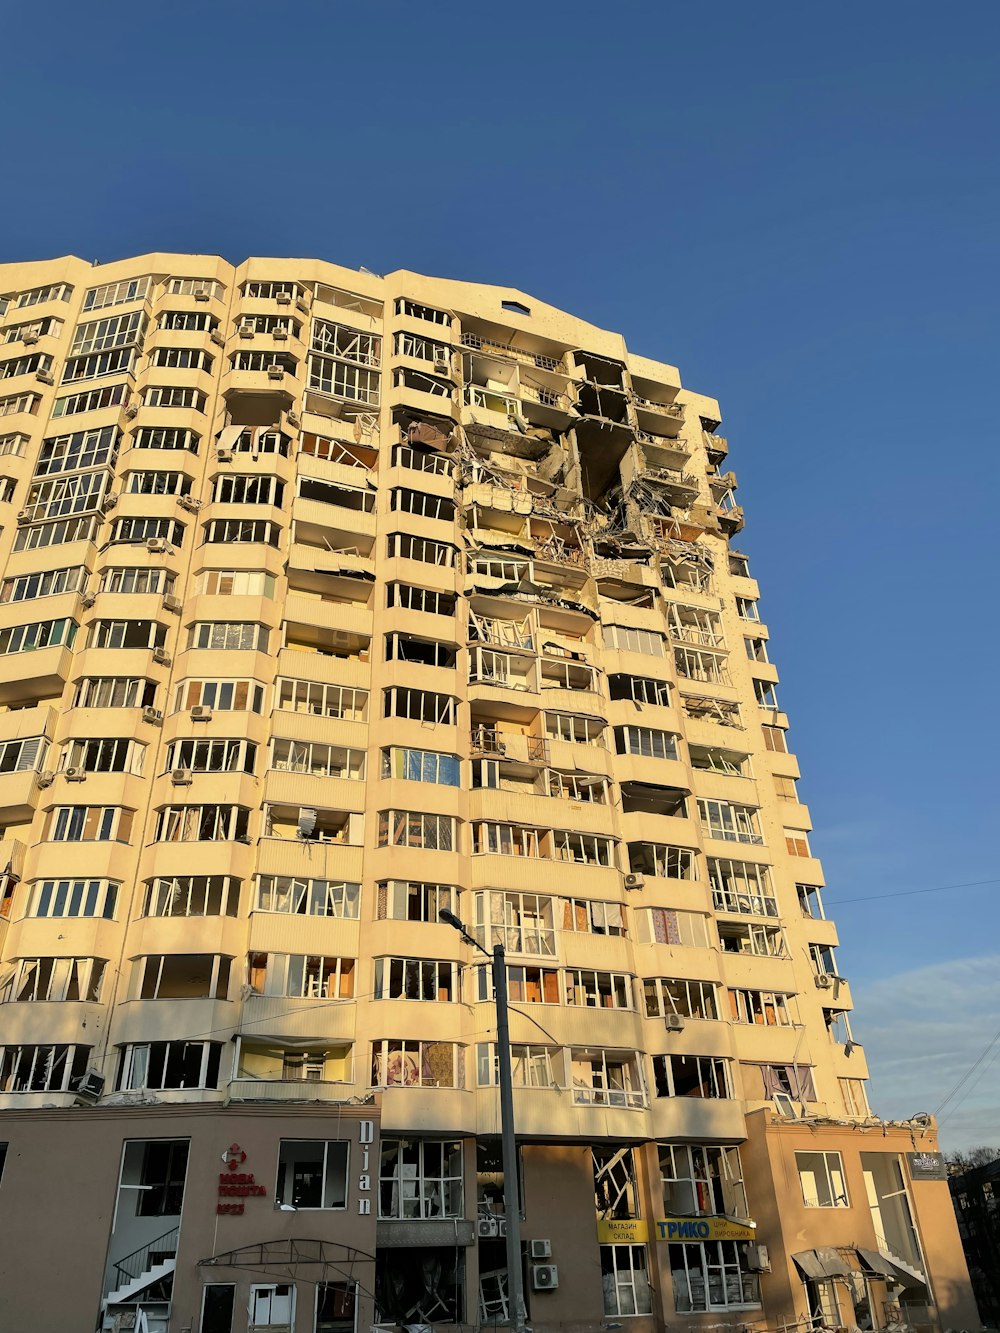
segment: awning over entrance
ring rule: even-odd
[[[837,1277],[848,1277],[849,1271],[841,1257],[833,1247],[820,1247],[816,1249],[800,1252],[792,1255],[793,1260],[805,1277],[817,1280],[826,1280]]]
[[[890,1261],[875,1251],[857,1247],[857,1253],[864,1267],[874,1274],[898,1280],[898,1272]]]

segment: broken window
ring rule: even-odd
[[[345,919],[358,919],[361,885],[357,883],[285,876],[260,875],[257,884],[256,910]]]
[[[448,312],[418,303],[408,298],[401,298],[396,299],[395,306],[395,313],[447,327],[451,325],[452,317]]]
[[[347,1170],[349,1146],[345,1141],[314,1141],[291,1139],[281,1139],[279,1147],[275,1201],[277,1205],[288,1204],[298,1210],[345,1209],[347,1200]]]
[[[173,842],[192,841],[247,841],[250,810],[242,806],[214,805],[189,805],[167,806],[158,812],[153,841]]]
[[[623,755],[634,755],[645,758],[668,759],[678,759],[676,737],[670,733],[646,727],[630,726],[614,727],[614,733],[617,753]]]
[[[562,918],[560,926],[562,930],[618,937],[624,937],[627,933],[625,925],[625,910],[620,904],[609,901],[581,899],[562,899]]]
[[[824,915],[821,896],[821,890],[819,886],[797,883],[796,887],[800,908],[804,916],[816,919],[824,919]]]
[[[71,842],[84,841],[117,841],[125,843],[129,841],[135,811],[113,806],[104,807],[64,806],[52,808],[46,819],[42,839]]]
[[[392,512],[406,513],[450,523],[454,521],[455,513],[455,505],[453,501],[429,492],[419,491],[406,488],[393,488],[390,493],[390,507]]]
[[[399,582],[389,582],[387,590],[387,604],[389,608],[398,607],[435,615],[454,616],[457,598],[456,594],[427,589]]]
[[[770,867],[764,864],[707,857],[709,880],[712,888],[714,908],[718,911],[756,915],[777,916],[778,912],[771,885]]]
[[[604,746],[604,720],[591,717],[550,712],[546,711],[544,715],[545,729],[545,736],[550,739],[564,741],[579,744]]]
[[[379,1218],[395,1219],[460,1218],[464,1213],[463,1184],[463,1145],[459,1140],[405,1139],[383,1138],[380,1146],[379,1197]]]
[[[766,663],[769,661],[767,653],[766,640],[759,638],[754,638],[744,637],[744,643],[747,657],[751,660]]]
[[[459,890],[452,886],[418,881],[392,880],[378,884],[377,920],[388,919],[437,923],[442,909],[458,913]]]
[[[332,956],[306,955],[276,953],[254,953],[248,956],[248,985],[253,993],[265,995],[328,1000],[353,998],[355,991],[355,959]]]
[[[691,1097],[703,1099],[725,1099],[733,1096],[729,1059],[715,1056],[675,1055],[659,1055],[653,1057],[653,1070],[657,1097]]]
[[[735,600],[737,613],[740,618],[748,620],[756,621],[760,620],[757,600],[755,599],[737,596]]]
[[[807,834],[805,830],[794,830],[784,829],[786,848],[790,856],[807,857],[811,856]]]
[[[220,711],[250,711],[258,714],[262,712],[264,692],[264,686],[258,682],[250,679],[219,679],[215,680],[189,679],[179,683],[175,694],[174,711],[205,707]]]
[[[634,1053],[600,1050],[572,1050],[573,1104],[636,1109],[646,1107],[647,1099],[642,1077],[640,1061]]]
[[[636,1177],[632,1147],[594,1146],[592,1150],[592,1160],[595,1195],[595,1209],[598,1218],[604,1220],[626,1220],[636,1218],[640,1215]]]
[[[153,879],[145,885],[141,916],[171,917],[238,916],[242,881],[228,876],[186,875]]]
[[[402,687],[394,687],[383,691],[385,717],[400,717],[427,723],[455,724],[456,716],[456,701],[453,697],[433,692]]]
[[[508,824],[485,822],[477,822],[472,825],[473,851],[477,854],[494,854],[533,858],[540,858],[543,854],[541,841],[544,836],[544,830]]]
[[[449,544],[402,533],[393,533],[388,536],[387,555],[391,558],[400,557],[434,565],[444,568],[455,568],[457,549]]]
[[[658,1151],[664,1210],[668,1216],[703,1215],[748,1218],[748,1211],[738,1147],[659,1144]]]
[[[722,684],[727,685],[731,684],[726,657],[716,653],[687,648],[674,648],[674,660],[677,673],[684,678],[705,683]]]
[[[407,958],[375,958],[373,1000],[389,999],[440,1002],[448,1002],[460,999],[457,963],[431,959]]]
[[[648,978],[643,981],[643,994],[646,1017],[663,1017],[674,1014],[695,1019],[715,1020],[719,1018],[715,984],[707,981],[667,978]]]
[[[565,1001],[567,1005],[613,1009],[633,1009],[632,991],[633,979],[630,975],[584,969],[567,969],[565,976]]]
[[[398,661],[411,662],[448,669],[454,668],[457,663],[458,649],[455,645],[405,634],[393,633],[385,635],[385,657],[387,661]]]
[[[759,705],[764,708],[777,710],[778,706],[775,687],[773,683],[754,677],[753,682],[755,696]]]
[[[218,1087],[223,1043],[179,1040],[131,1044],[121,1047],[115,1087],[117,1091],[185,1089],[213,1089]]]
[[[369,692],[365,690],[280,677],[277,683],[278,688],[277,709],[352,721],[367,721]]]
[[[788,1001],[793,997],[787,995],[768,991],[734,989],[729,991],[729,997],[732,1021],[736,1023],[769,1026],[793,1026],[794,1020]]]
[[[553,1065],[559,1061],[560,1053],[557,1048],[534,1045],[511,1044],[512,1085],[516,1087],[547,1088],[556,1087],[560,1082]],[[479,1043],[477,1047],[477,1086],[499,1086],[499,1060],[494,1043]]]
[[[612,700],[631,700],[640,705],[646,704],[665,707],[670,707],[670,686],[668,682],[645,677],[640,677],[613,673],[609,678],[610,696]]]
[[[461,1088],[464,1083],[464,1048],[448,1042],[390,1039],[383,1039],[372,1042],[372,1087],[406,1087],[415,1086]]]
[[[445,1245],[378,1249],[375,1266],[375,1321],[379,1324],[459,1324],[465,1319],[465,1251],[458,1247]]]
[[[621,1244],[600,1245],[602,1277],[603,1306],[605,1317],[652,1314],[652,1301],[649,1284],[646,1249],[645,1245]]]
[[[603,627],[605,645],[609,648],[659,657],[665,657],[665,641],[662,635],[652,631],[610,624]]]
[[[750,777],[750,755],[722,749],[718,747],[692,745],[689,748],[692,768],[723,773],[731,776]]]
[[[759,1304],[759,1274],[746,1269],[746,1245],[731,1241],[706,1241],[671,1245],[667,1248],[672,1275],[675,1311],[682,1314]]]
[[[840,1153],[832,1151],[795,1152],[796,1163],[804,1204],[808,1207],[849,1207],[845,1174]]]
[[[746,1064],[743,1069],[759,1071],[761,1093],[763,1100],[771,1100],[789,1098],[797,1102],[816,1102],[816,1096],[812,1071],[808,1066],[791,1064],[771,1065]],[[747,1091],[751,1094],[756,1090],[748,1086]]]
[[[68,958],[41,957],[20,959],[15,970],[7,979],[0,994],[0,1002],[32,1002],[99,1001],[106,960],[86,957]]]
[[[763,838],[759,830],[759,812],[756,807],[737,805],[726,801],[698,798],[698,808],[703,831],[707,836],[715,839],[752,844],[763,844]]]
[[[718,647],[724,644],[721,620],[717,614],[699,607],[675,602],[667,602],[667,618],[672,637],[686,642],[709,647]]]
[[[629,863],[632,873],[649,874],[657,877],[687,880],[697,879],[695,849],[655,843],[636,842],[628,844]]]
[[[207,954],[166,954],[141,956],[133,960],[129,993],[129,998],[148,1000],[202,998],[227,1000],[232,958],[223,955]]]
[[[276,738],[272,743],[271,766],[276,770],[357,781],[364,780],[366,768],[366,752],[362,749],[349,749],[345,747]]]
[[[0,1048],[0,1093],[44,1091],[53,1092],[71,1091],[77,1088],[89,1064],[92,1047],[80,1045],[9,1045]]]
[[[262,544],[275,548],[279,546],[281,531],[280,527],[268,520],[234,519],[214,519],[203,526],[203,543],[208,544]]]
[[[782,931],[779,927],[774,927],[744,923],[719,922],[718,927],[720,942],[723,951],[769,957],[787,957],[787,952]]]

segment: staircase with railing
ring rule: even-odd
[[[114,1263],[116,1287],[106,1295],[104,1302],[105,1306],[128,1302],[136,1295],[175,1271],[179,1226],[171,1229]]]

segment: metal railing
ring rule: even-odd
[[[114,1264],[117,1277],[116,1288],[120,1288],[149,1271],[156,1265],[176,1256],[179,1231],[179,1226],[174,1226],[171,1230],[152,1240]]]

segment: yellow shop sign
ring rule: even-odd
[[[694,1242],[708,1240],[753,1241],[756,1237],[756,1229],[753,1224],[734,1221],[723,1217],[677,1217],[654,1221],[654,1233],[657,1240],[671,1242]]]
[[[642,1220],[597,1220],[598,1243],[643,1243],[649,1241],[649,1222]]]

